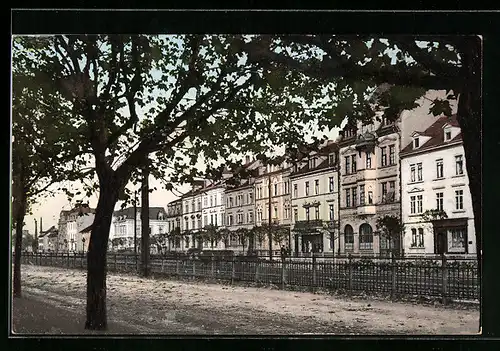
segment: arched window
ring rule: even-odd
[[[369,250],[373,249],[373,232],[372,228],[369,224],[365,223],[360,226],[359,231],[359,249],[362,250]]]
[[[352,226],[348,224],[349,225],[346,225],[344,229],[345,243],[345,250],[353,250],[354,246],[354,234]]]

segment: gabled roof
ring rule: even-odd
[[[45,236],[48,235],[50,237],[55,235],[50,235],[53,234],[57,235],[58,231],[56,227],[55,226],[51,226],[48,230],[40,232],[41,233],[37,236],[40,238]]]
[[[440,146],[449,143],[453,143],[462,140],[461,132],[452,139],[452,140],[445,142],[444,138],[443,127],[447,124],[456,127],[460,127],[456,119],[456,115],[452,115],[451,117],[444,116],[440,117],[428,128],[422,133],[418,134],[430,137],[426,142],[416,149],[413,148],[413,142],[411,142],[402,149],[401,154],[407,153],[416,150],[425,150]]]
[[[307,162],[305,166],[295,172],[291,172],[290,176],[294,176],[298,175],[305,174],[319,170],[335,166],[330,164],[328,157],[311,169],[309,166],[309,162]],[[318,150],[318,154],[312,156],[325,156],[338,151],[339,147],[337,143],[331,143]]]
[[[79,234],[80,233],[90,232],[92,230],[93,224],[92,224],[87,227],[81,230],[80,230]]]
[[[116,217],[121,216],[126,216],[127,219],[133,219],[134,217],[134,209],[133,207],[129,207],[124,209],[116,211],[112,214]],[[164,208],[162,207],[150,207],[149,210],[149,219],[155,220],[160,212],[163,212],[164,216],[166,216],[166,212]],[[142,208],[138,207],[137,208],[137,213],[139,214]]]

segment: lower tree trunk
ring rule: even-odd
[[[106,258],[109,233],[114,207],[118,198],[118,191],[111,185],[101,183],[99,199],[93,224],[87,257],[87,301],[85,329],[98,330],[107,330],[106,286],[106,277],[107,267]]]
[[[481,43],[480,37],[464,38],[464,43],[461,51],[463,72],[465,78],[465,83],[461,90],[458,105],[457,119],[460,125],[465,153],[466,167],[469,180],[469,186],[471,197],[474,216],[474,221],[476,240],[476,247],[478,266],[478,276],[479,286],[481,286],[482,258],[482,229],[481,225],[482,213],[482,196],[481,185],[482,181],[481,148],[482,143],[481,118]],[[481,325],[481,313],[480,315],[480,327]]]
[[[21,265],[22,243],[22,232],[26,210],[26,206],[22,203],[20,204],[14,204],[14,206],[18,206],[15,212],[15,236],[14,259],[13,284],[13,297],[22,297],[21,286]]]

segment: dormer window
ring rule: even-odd
[[[414,149],[418,148],[420,146],[419,139],[417,136],[415,139],[414,137],[414,141],[413,143]]]
[[[330,154],[329,157],[329,164],[331,164],[331,165],[335,163],[335,154]]]
[[[451,131],[445,131],[445,135],[444,140],[447,141],[451,140]]]
[[[309,164],[309,168],[311,168],[311,169],[316,167],[316,158],[314,157],[310,159]]]

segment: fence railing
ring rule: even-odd
[[[152,255],[150,259],[150,272],[157,275],[199,278],[210,278],[231,281],[253,282],[276,285],[285,288],[289,286],[311,287],[344,291],[350,294],[357,292],[389,294],[393,296],[403,295],[441,297],[445,303],[452,300],[479,300],[480,294],[477,265],[475,260],[453,260],[443,257],[439,260],[427,259],[360,259],[352,257],[329,260],[312,259],[299,261],[292,259],[281,261],[266,261],[257,259],[204,257],[203,259],[183,259]],[[22,264],[29,264],[80,269],[86,269],[87,263],[86,254],[78,253],[57,254],[53,253],[22,253]],[[138,272],[141,268],[141,259],[139,255],[129,254],[107,254],[107,271],[122,272]]]

